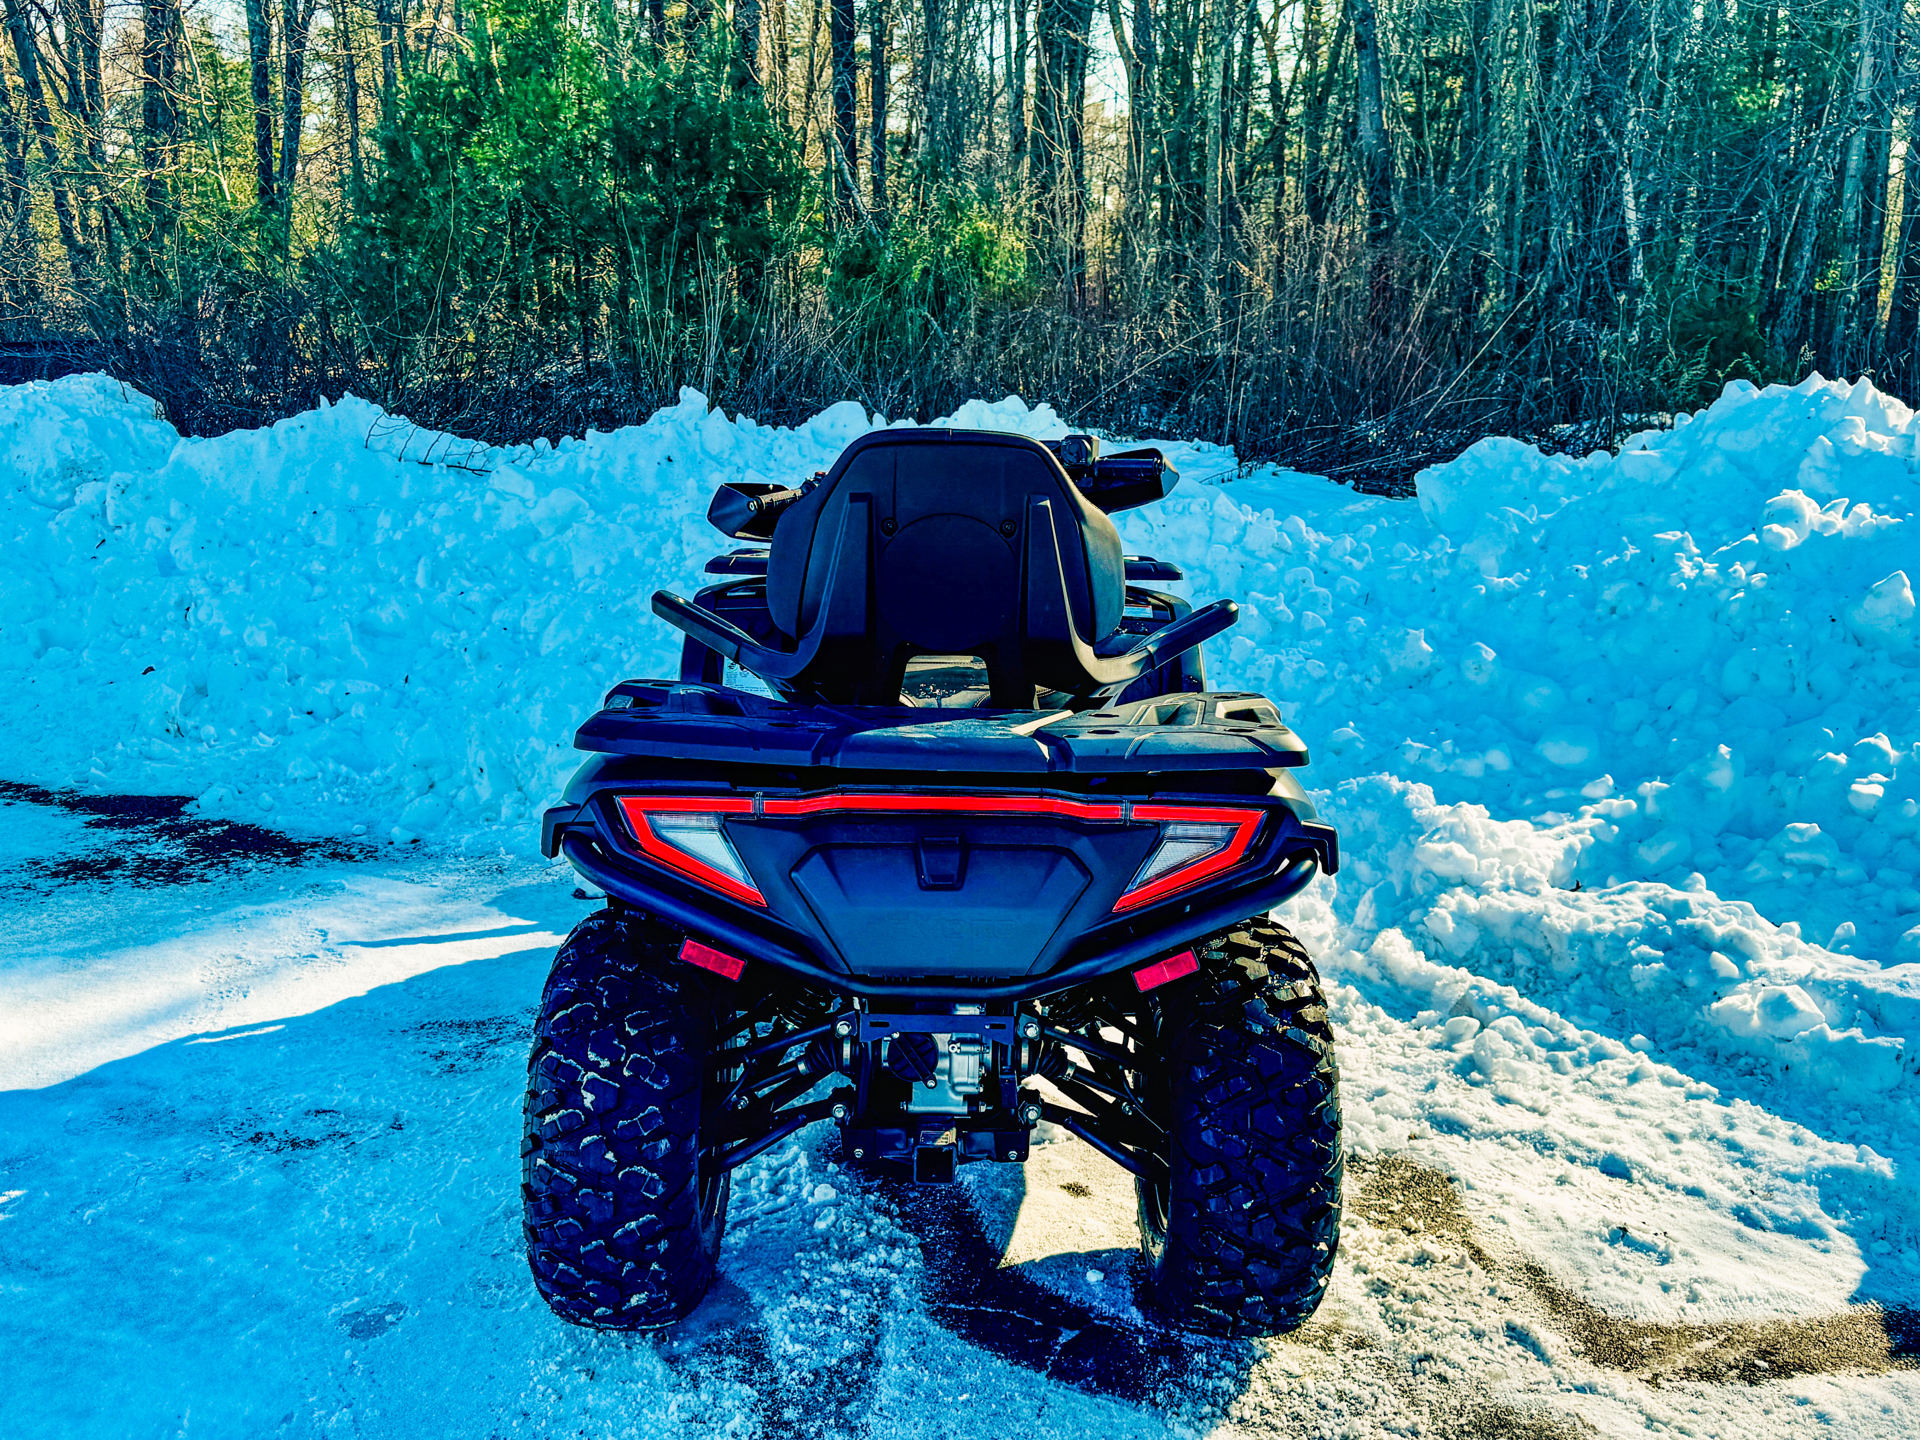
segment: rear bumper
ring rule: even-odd
[[[1204,897],[1156,925],[1069,959],[1046,974],[1001,981],[954,978],[927,981],[862,977],[826,967],[798,933],[775,936],[662,888],[644,885],[609,860],[591,838],[578,831],[563,835],[560,848],[574,868],[605,891],[735,955],[767,963],[843,993],[875,999],[1021,1001],[1082,984],[1177,951],[1196,939],[1265,913],[1300,892],[1321,870],[1312,851],[1296,855],[1282,870],[1256,884]]]
[[[728,953],[766,963],[847,994],[893,1000],[972,998],[983,1001],[1011,1001],[1041,996],[1178,952],[1196,939],[1261,914],[1293,897],[1321,871],[1338,867],[1338,843],[1333,827],[1300,818],[1283,800],[1271,799],[1262,806],[1270,815],[1265,835],[1246,862],[1220,881],[1123,914],[1077,917],[1080,934],[1067,929],[1024,974],[1002,973],[987,965],[964,975],[921,974],[905,970],[884,974],[852,970],[828,933],[786,923],[778,906],[763,908],[733,902],[656,865],[619,844],[620,831],[603,798],[555,809],[545,816],[542,848],[565,855],[574,868],[613,898],[657,916]]]

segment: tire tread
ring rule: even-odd
[[[1305,948],[1283,925],[1260,920],[1210,938],[1195,948],[1203,967],[1183,995],[1168,997],[1167,1057],[1173,1094],[1172,1159],[1167,1228],[1157,1265],[1150,1250],[1151,1288],[1154,1303],[1179,1324],[1223,1336],[1269,1335],[1291,1330],[1310,1318],[1324,1296],[1338,1246],[1343,1168],[1334,1036],[1317,974]]]
[[[523,1148],[523,1215],[529,1262],[538,1289],[553,1310],[568,1322],[628,1331],[669,1325],[696,1306],[711,1284],[719,1225],[700,1214],[698,1158],[701,1089],[713,1025],[713,1002],[699,974],[672,961],[679,936],[641,918],[605,910],[582,920],[559,950],[546,987],[530,1059]]]

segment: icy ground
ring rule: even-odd
[[[517,1248],[518,1105],[527,1025],[553,945],[589,906],[530,850],[530,822],[570,767],[570,730],[613,678],[672,671],[671,637],[645,610],[655,585],[690,591],[716,539],[698,518],[715,480],[802,478],[876,420],[844,405],[791,433],[726,419],[692,396],[638,428],[510,454],[420,432],[353,400],[256,432],[181,442],[141,398],[88,377],[0,390],[0,817],[0,1298],[0,1434],[1477,1434],[1915,1435],[1917,737],[1915,416],[1865,385],[1731,391],[1708,412],[1581,462],[1491,440],[1422,478],[1419,503],[1360,498],[1311,477],[1240,469],[1218,448],[1169,446],[1187,478],[1168,503],[1123,518],[1128,543],[1184,566],[1195,598],[1239,597],[1244,623],[1209,650],[1214,681],[1272,694],[1316,751],[1308,781],[1343,832],[1346,868],[1287,911],[1331,982],[1354,1167],[1334,1292],[1308,1329],[1263,1345],[1205,1343],[1144,1328],[1132,1306],[1132,1203],[1119,1173],[1067,1137],[945,1192],[868,1190],[837,1169],[826,1127],[742,1172],[717,1294],[678,1335],[639,1341],[564,1328],[535,1299]],[[966,407],[955,423],[1061,434],[1053,413],[1012,402]]]

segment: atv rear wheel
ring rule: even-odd
[[[728,1173],[704,1174],[701,1166],[702,1098],[720,1015],[704,972],[674,962],[681,936],[649,921],[606,909],[580,922],[558,952],[541,1006],[530,1062],[523,1153],[524,1223],[531,1269],[542,1296],[563,1320],[623,1331],[668,1326],[696,1307],[712,1281],[729,1195]]]
[[[1300,941],[1278,924],[1258,920],[1196,944],[1201,973],[1155,993],[1146,1020],[1162,1065],[1140,1073],[1142,1099],[1168,1134],[1171,1160],[1167,1181],[1139,1181],[1140,1220],[1150,1302],[1172,1322],[1185,1328],[1225,1336],[1268,1335],[1293,1329],[1311,1316],[1325,1293],[1338,1243],[1343,1162],[1333,1038],[1317,973]]]

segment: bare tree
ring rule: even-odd
[[[1384,110],[1382,69],[1377,20],[1373,0],[1350,0],[1357,73],[1356,112],[1356,140],[1360,154],[1367,205],[1367,240],[1371,251],[1382,251],[1391,243],[1396,225],[1393,191],[1393,162]]]
[[[1869,255],[1874,254],[1875,283],[1878,292],[1878,246],[1874,238],[1884,229],[1877,216],[1869,215],[1868,163],[1881,149],[1875,142],[1884,131],[1875,106],[1877,82],[1887,60],[1896,18],[1882,0],[1858,0],[1855,81],[1844,123],[1848,132],[1841,168],[1841,185],[1837,216],[1844,283],[1831,302],[1823,360],[1839,373],[1865,362],[1867,330],[1876,319],[1863,304],[1869,271]],[[1884,152],[1880,159],[1878,181],[1885,182],[1886,160]]]
[[[0,147],[4,148],[5,174],[4,221],[0,221],[0,257],[4,257],[5,271],[0,273],[11,306],[30,309],[38,300],[39,242],[32,223],[32,195],[28,180],[26,152],[29,143],[15,101],[4,58],[0,56]]]
[[[1204,50],[1204,77],[1200,90],[1205,129],[1205,152],[1203,178],[1204,253],[1203,294],[1210,322],[1218,321],[1223,259],[1222,185],[1225,159],[1223,142],[1226,63],[1233,22],[1238,8],[1237,0],[1211,0],[1208,10],[1208,27]]]
[[[354,25],[352,0],[331,0],[336,34],[340,46],[345,117],[347,124],[347,144],[352,202],[357,209],[362,202],[365,194],[365,176],[362,152],[361,105],[357,46]]]
[[[736,0],[734,19],[735,45],[735,77],[738,88],[759,91],[762,87],[761,57],[763,12],[761,0]]]
[[[275,154],[271,62],[272,29],[267,0],[246,0],[245,9],[249,49],[250,84],[253,112],[256,203],[263,212],[277,208],[278,171]]]
[[[305,67],[316,0],[282,0],[282,58],[283,62],[282,99],[283,109],[278,182],[275,198],[283,208],[290,210],[293,202],[305,114]]]
[[[1017,179],[1024,175],[1030,157],[1027,120],[1029,57],[1028,13],[1030,0],[1008,0],[1013,35],[1007,56],[1009,71],[1008,104],[1009,164],[1012,173]]]
[[[1036,23],[1039,59],[1035,80],[1035,132],[1031,162],[1047,230],[1043,238],[1060,277],[1064,296],[1079,298],[1085,266],[1085,187],[1083,105],[1093,0],[1040,0]]]
[[[869,174],[872,212],[878,223],[884,224],[889,208],[888,179],[888,154],[890,17],[886,0],[869,0],[869,56],[870,78],[869,113]]]
[[[1901,214],[1898,225],[1888,319],[1882,335],[1881,368],[1884,380],[1899,392],[1913,397],[1921,387],[1921,95],[1909,68],[1905,97],[1898,112],[1905,127]]]
[[[157,219],[165,216],[169,208],[168,175],[180,133],[179,97],[181,84],[179,56],[181,27],[176,0],[145,0],[143,7],[142,84],[142,160],[146,206]]]
[[[855,0],[830,0],[831,91],[832,95],[832,140],[828,161],[838,211],[843,221],[852,218],[860,204],[858,174],[858,148],[856,138],[857,104],[855,62]]]
[[[60,237],[72,271],[79,277],[92,269],[93,255],[80,230],[57,145],[56,134],[41,76],[36,40],[22,0],[3,0],[7,26],[29,113],[47,173],[50,199],[55,213]]]

